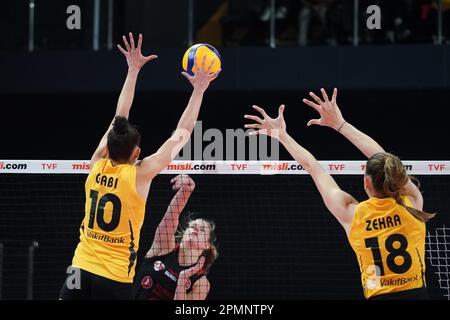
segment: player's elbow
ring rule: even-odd
[[[177,145],[182,145],[186,144],[189,140],[192,132],[193,131],[193,127],[191,128],[177,128],[171,137],[170,140],[176,144]]]

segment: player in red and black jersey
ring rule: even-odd
[[[146,254],[139,271],[134,280],[135,299],[144,300],[204,300],[208,295],[210,288],[210,283],[206,276],[208,271],[218,255],[215,245],[215,237],[214,232],[215,226],[213,222],[202,218],[193,219],[188,222],[186,229],[178,233],[179,217],[195,187],[194,181],[188,175],[179,175],[171,180],[173,190],[177,191],[156,231],[155,237],[152,246]]]

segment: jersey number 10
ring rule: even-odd
[[[120,220],[121,210],[121,203],[120,199],[116,195],[109,193],[105,194],[98,200],[98,194],[99,192],[95,190],[90,190],[91,206],[88,227],[92,229],[94,226],[94,221],[96,216],[96,221],[98,226],[104,231],[109,232],[115,230],[119,224]],[[104,219],[104,211],[105,207],[108,202],[112,202],[112,217],[110,222],[106,222]],[[97,206],[97,199],[99,204]]]

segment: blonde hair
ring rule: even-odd
[[[407,173],[400,159],[395,155],[388,153],[377,153],[368,160],[366,166],[366,175],[371,176],[373,186],[376,192],[383,196],[394,198],[397,203],[403,206],[417,219],[426,223],[437,214],[431,214],[405,205],[401,196],[401,189],[408,183],[410,178]],[[412,180],[418,183],[416,178],[412,177]]]

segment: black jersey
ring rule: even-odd
[[[173,250],[173,251],[165,255],[148,258],[144,258],[139,271],[135,278],[134,285],[134,297],[138,300],[173,300],[177,285],[179,273],[194,266],[195,264],[188,266],[182,266],[179,264],[178,257],[179,247]],[[200,278],[205,275],[204,269],[200,271],[186,280],[186,293],[191,292],[193,284]]]

